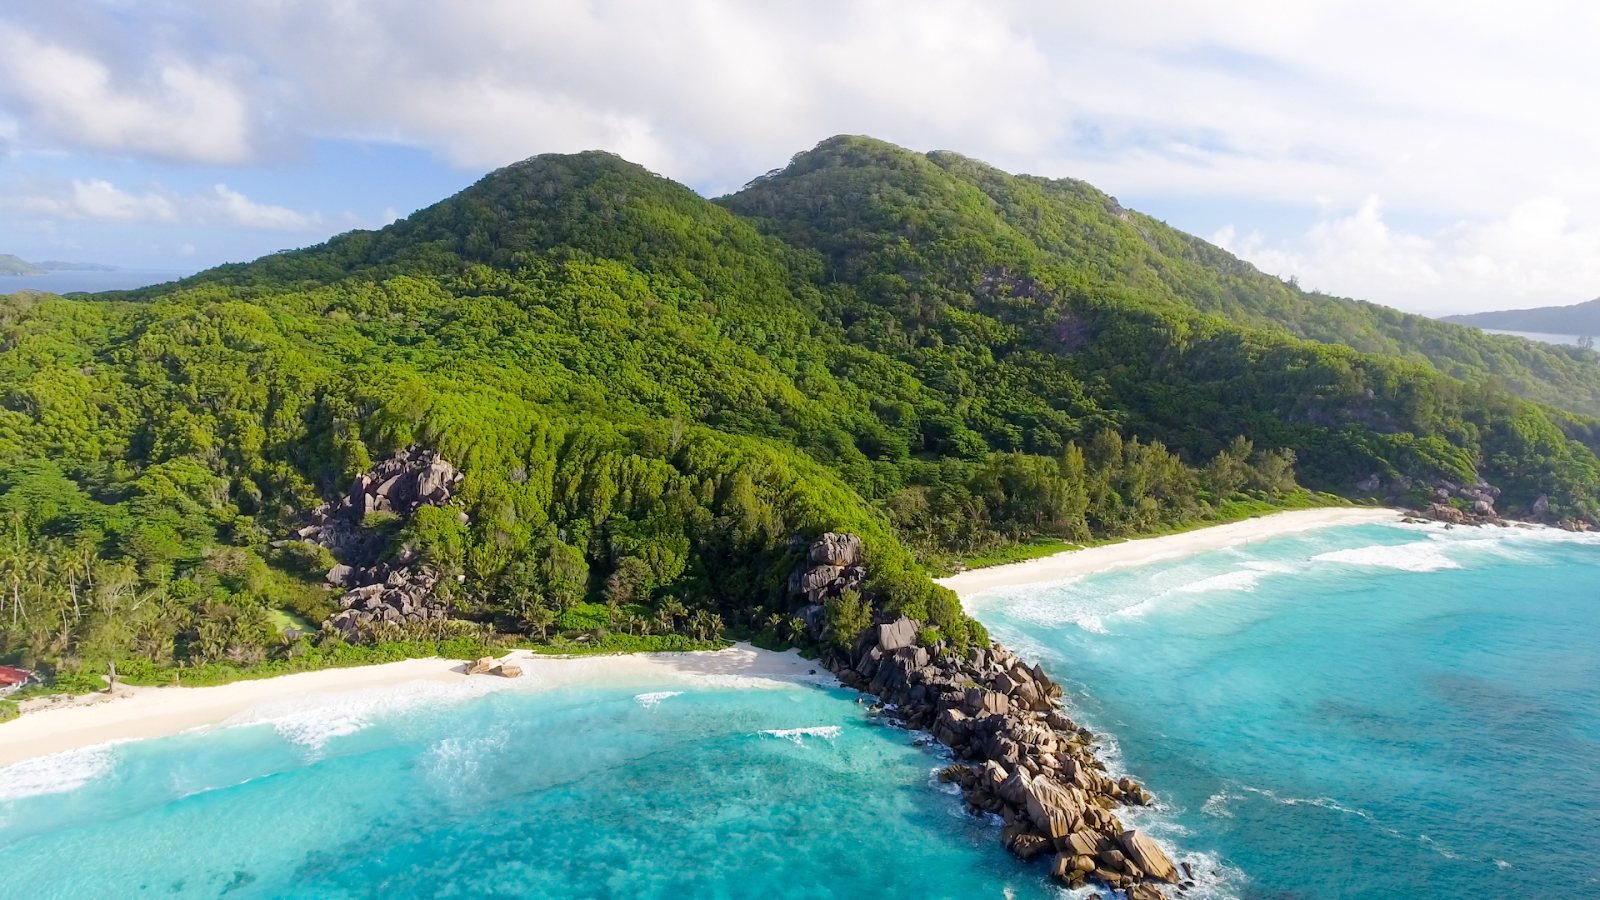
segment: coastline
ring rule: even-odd
[[[414,684],[479,685],[488,690],[545,690],[584,685],[674,685],[776,687],[798,682],[833,684],[832,674],[794,651],[778,653],[739,643],[725,650],[554,658],[519,650],[499,658],[523,669],[519,678],[466,674],[468,663],[436,657],[365,666],[319,670],[208,687],[118,687],[114,696],[103,692],[76,697],[74,701],[31,711],[0,726],[0,769],[29,759],[110,743],[142,740],[268,721],[255,714],[265,707],[276,713],[312,705],[329,697]]]
[[[951,589],[963,600],[991,589],[1057,581],[1079,576],[1180,558],[1321,527],[1398,521],[1404,513],[1397,509],[1337,507],[1286,511],[1171,535],[1142,538],[1065,552],[1031,560],[965,571],[934,582]]]

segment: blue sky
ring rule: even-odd
[[[1085,178],[1123,201],[1305,285],[1426,313],[1580,302],[1600,294],[1600,118],[1590,114],[1600,77],[1589,63],[1600,29],[1593,6],[1555,2],[1146,2],[924,2],[544,0],[15,0],[0,9],[0,253],[184,272],[379,226],[458,190],[497,166],[540,153],[607,148],[715,197],[834,133],[867,133],[920,150],[953,149],[1017,172]]]

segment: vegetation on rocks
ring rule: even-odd
[[[47,669],[64,684],[111,661],[161,682],[199,672],[336,664],[363,643],[467,640],[451,628],[573,647],[705,646],[727,633],[791,643],[798,606],[786,584],[812,538],[829,531],[859,534],[870,577],[841,619],[909,615],[957,646],[981,632],[923,570],[1042,541],[1083,542],[1156,531],[1287,505],[1337,502],[1328,494],[1421,503],[1441,485],[1494,497],[1502,512],[1590,520],[1600,508],[1600,423],[1586,417],[1600,368],[1578,351],[1530,351],[1465,329],[1298,291],[1198,240],[1127,211],[1083,183],[1014,177],[953,154],[920,155],[864,138],[835,138],[716,203],[606,153],[538,157],[492,174],[468,190],[393,225],[143,291],[69,299],[22,291],[0,300],[0,657]],[[448,609],[448,620],[290,635],[282,614],[315,625],[338,612],[329,549],[297,538],[319,504],[346,496],[352,479],[413,446],[438,453],[464,475],[445,506],[367,511],[353,522],[390,565],[428,566],[429,609]]]

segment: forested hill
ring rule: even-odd
[[[769,640],[809,640],[786,584],[808,541],[829,529],[862,535],[872,578],[864,591],[876,614],[908,613],[959,645],[982,632],[921,569],[1042,537],[1074,540],[1143,532],[1314,499],[1301,485],[1354,496],[1427,503],[1438,484],[1496,486],[1501,512],[1594,520],[1600,462],[1583,443],[1595,423],[1526,402],[1496,378],[1450,379],[1413,351],[1388,356],[1299,339],[1274,323],[1301,310],[1375,310],[1298,293],[1206,245],[1122,209],[1081,183],[1015,178],[948,153],[922,156],[865,138],[836,138],[718,203],[606,153],[534,157],[398,223],[136,293],[69,299],[19,292],[0,301],[0,519],[8,524],[0,656],[70,669],[114,658],[151,669],[301,659],[341,636],[279,639],[270,622],[283,609],[316,623],[331,614],[326,551],[290,540],[319,501],[343,495],[354,476],[409,445],[436,450],[466,475],[448,511],[430,508],[405,521],[373,512],[361,524],[392,561],[430,565],[454,617],[500,631],[714,631],[713,622]],[[1334,330],[1352,323],[1328,313],[1296,327]],[[863,610],[829,607],[846,624]]]
[[[1498,311],[1444,317],[1445,321],[1476,327],[1539,333],[1590,336],[1600,333],[1600,298],[1568,306]]]
[[[941,223],[994,235],[1039,266],[1047,259],[1076,284],[1112,286],[1126,296],[1150,303],[1175,303],[1216,314],[1242,325],[1280,329],[1299,337],[1429,364],[1464,381],[1496,377],[1522,396],[1582,414],[1600,415],[1600,362],[1594,354],[1574,348],[1539,346],[1370,303],[1303,291],[1202,240],[1120,206],[1116,200],[1082,181],[1011,175],[956,153],[914,154],[894,146],[859,138],[835,138],[798,157],[792,166],[757,181],[723,203],[753,216],[781,219],[782,232],[822,248],[861,228],[918,242],[949,239]],[[820,239],[805,233],[818,229],[831,235]]]

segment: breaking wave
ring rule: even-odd
[[[22,761],[0,769],[0,802],[7,802],[28,797],[69,792],[78,789],[109,771],[115,763],[114,748],[119,741],[54,754]]]
[[[798,745],[805,746],[804,737],[815,737],[830,741],[837,739],[842,731],[841,726],[812,726],[799,728],[763,730],[760,734],[789,740]]]
[[[633,698],[638,704],[648,709],[652,709],[658,706],[663,701],[672,697],[679,696],[684,692],[678,691],[657,691],[638,694]]]
[[[1414,572],[1428,572],[1462,567],[1458,563],[1443,554],[1438,543],[1431,541],[1425,541],[1396,545],[1380,545],[1334,551],[1315,555],[1312,560],[1393,569]]]

